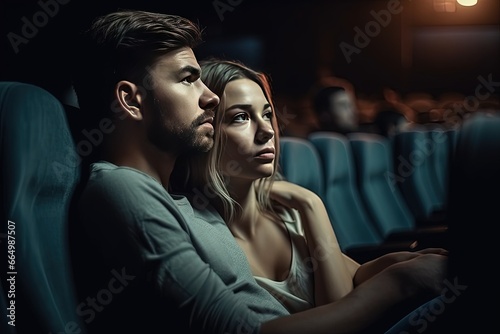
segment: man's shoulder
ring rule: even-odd
[[[128,193],[137,195],[144,192],[152,194],[156,193],[161,195],[163,197],[171,198],[168,193],[159,182],[149,175],[139,170],[130,167],[122,166],[118,166],[108,162],[101,161],[93,164],[90,167],[90,172],[86,187],[87,192],[96,192],[108,194]]]
[[[142,228],[144,224],[154,222],[161,225],[170,224],[186,224],[186,208],[182,208],[179,204],[183,202],[182,198],[174,197],[156,180],[143,172],[127,167],[118,166],[105,162],[91,164],[89,177],[78,201],[78,210],[82,216],[82,220],[93,226],[98,225],[116,228],[125,226]]]
[[[106,161],[100,161],[90,165],[90,174],[89,181],[106,183],[111,182],[125,183],[132,182],[143,182],[155,184],[160,186],[159,182],[149,175],[139,170],[130,167],[124,166],[118,166]],[[128,182],[121,182],[126,181]]]
[[[122,166],[117,166],[109,162],[101,161],[91,165],[89,177],[84,187],[80,203],[84,203],[93,206],[102,206],[107,205],[119,207],[126,211],[126,207],[133,208],[137,208],[143,206],[151,208],[151,206],[157,207],[160,205],[163,207],[171,207],[175,206],[175,202],[171,195],[165,190],[161,184],[152,177],[143,172],[133,168]]]

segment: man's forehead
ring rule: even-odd
[[[172,51],[160,57],[156,62],[156,66],[162,68],[162,70],[176,71],[180,71],[184,68],[189,67],[193,68],[200,69],[198,62],[194,53],[191,48],[183,48],[176,50]]]

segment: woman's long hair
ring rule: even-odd
[[[214,126],[215,130],[213,148],[207,153],[182,158],[182,171],[184,175],[182,186],[185,191],[195,192],[197,196],[203,196],[201,200],[195,201],[193,205],[204,205],[209,202],[217,208],[228,224],[242,211],[238,204],[231,196],[227,187],[228,176],[221,174],[220,164],[227,138],[221,130],[221,125],[224,119],[225,104],[224,91],[227,84],[234,80],[246,78],[255,82],[260,86],[273,111],[272,126],[274,130],[274,135],[276,154],[273,174],[269,177],[256,181],[255,187],[259,209],[265,212],[274,212],[269,196],[270,188],[275,179],[280,177],[277,172],[279,157],[279,131],[277,116],[272,99],[271,90],[269,79],[265,74],[255,71],[236,61],[213,59],[201,61],[202,74],[201,78],[210,90],[221,98],[221,103],[216,107],[215,112]]]

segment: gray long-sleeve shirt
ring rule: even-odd
[[[190,199],[197,204],[195,211],[186,196],[171,195],[152,177],[135,169],[116,166],[106,161],[92,164],[89,180],[79,202],[79,210],[84,227],[114,273],[118,272],[125,273],[132,284],[123,279],[124,291],[134,296],[129,299],[126,293],[101,307],[92,319],[88,317],[84,320],[92,325],[94,321],[108,330],[119,325],[128,329],[135,328],[144,329],[143,333],[171,333],[174,327],[182,328],[175,333],[257,333],[262,322],[288,313],[278,301],[256,283],[244,254],[220,216],[202,197]],[[108,307],[119,311],[107,311]]]

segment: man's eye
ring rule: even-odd
[[[197,77],[191,75],[189,76],[188,76],[183,79],[182,80],[183,83],[191,84],[197,80]]]

